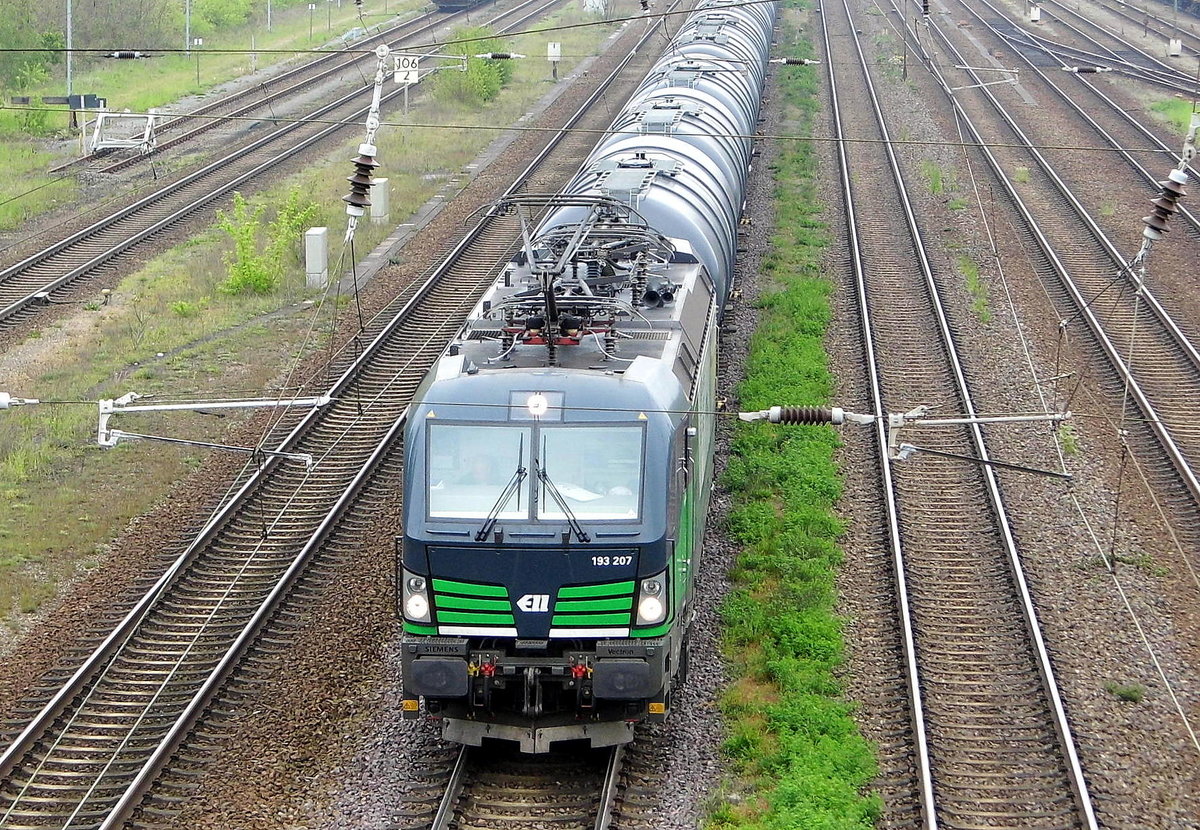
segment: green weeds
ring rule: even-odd
[[[1146,553],[1137,551],[1129,553],[1109,553],[1107,557],[1099,555],[1084,558],[1076,562],[1074,567],[1085,572],[1094,570],[1117,571],[1122,565],[1132,567],[1150,576],[1161,579],[1170,575],[1170,569],[1156,562],[1152,556]]]
[[[1184,100],[1171,98],[1154,102],[1149,106],[1150,111],[1157,114],[1163,119],[1177,129],[1181,137],[1186,133],[1190,126],[1194,106],[1191,100]]]
[[[833,456],[839,441],[829,428],[743,424],[736,433],[726,481],[735,497],[728,530],[743,547],[733,572],[734,588],[723,608],[725,650],[734,680],[721,699],[729,734],[724,746],[739,779],[723,788],[708,817],[708,828],[870,828],[881,813],[879,798],[861,794],[876,770],[871,748],[858,733],[836,672],[843,660],[840,618],[834,613],[836,570],[842,558],[836,541],[843,529],[832,508],[841,491]],[[832,287],[821,275],[820,262],[829,233],[821,221],[814,180],[817,162],[808,144],[796,143],[786,149],[776,168],[778,226],[764,271],[769,282],[760,298],[761,315],[740,393],[743,407],[758,408],[785,402],[798,405],[826,403],[832,386],[823,345]],[[817,104],[817,73],[807,70],[783,74],[780,81],[788,117],[808,125]],[[792,12],[782,41],[798,41]]]
[[[920,169],[922,174],[926,180],[930,193],[936,196],[941,194],[944,189],[943,172],[939,165],[927,160],[921,162]]]
[[[1069,456],[1078,456],[1081,451],[1078,435],[1073,424],[1069,423],[1062,423],[1058,428],[1057,433],[1060,446],[1064,455]]]
[[[957,260],[957,264],[960,271],[964,276],[966,288],[971,301],[970,307],[981,323],[989,323],[993,316],[988,303],[988,294],[986,285],[982,282],[978,265],[973,260],[966,256],[960,256]]]
[[[1121,700],[1134,703],[1139,703],[1144,699],[1146,691],[1144,687],[1139,684],[1120,684],[1113,681],[1108,681],[1104,687],[1106,691]]]

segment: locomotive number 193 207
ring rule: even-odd
[[[597,567],[612,566],[626,566],[633,563],[633,555],[623,555],[609,556],[592,556],[592,564]]]

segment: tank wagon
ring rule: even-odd
[[[437,10],[445,12],[457,12],[470,9],[487,2],[487,0],[434,0],[434,4]]]
[[[448,740],[477,745],[486,737],[517,741],[525,752],[546,752],[555,741],[583,739],[599,747],[629,741],[636,722],[665,720],[687,667],[687,636],[696,608],[694,578],[701,558],[712,466],[717,327],[730,286],[739,220],[772,34],[775,7],[708,0],[698,6],[571,183],[559,194],[511,197],[497,207],[521,217],[524,243],[419,388],[405,437],[404,534],[399,541],[398,598],[403,624],[402,675],[405,716],[438,718]]]

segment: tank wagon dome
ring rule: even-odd
[[[743,188],[752,152],[752,140],[747,137],[743,127],[709,94],[701,90],[674,87],[657,89],[645,96],[637,107],[626,111],[613,125],[613,131],[627,137],[635,133],[641,136],[671,136],[685,142],[721,169],[722,176],[728,181],[736,182],[739,191]]]
[[[758,117],[759,94],[757,89],[748,82],[743,73],[728,70],[728,65],[713,61],[698,61],[689,59],[667,61],[646,77],[647,83],[622,114],[637,109],[637,105],[651,96],[682,94],[688,92],[705,96],[713,109],[719,110],[731,121],[738,136],[748,136],[753,133]]]
[[[669,58],[659,61],[613,123],[613,135],[602,140],[564,192],[573,196],[605,196],[630,205],[655,229],[672,238],[686,240],[715,282],[719,300],[724,306],[737,245],[737,228],[756,123],[772,30],[770,10],[714,4],[720,10],[700,15],[689,23],[692,40],[683,40]],[[581,210],[568,208],[549,215],[537,233],[580,221]]]
[[[718,165],[682,140],[660,136],[623,138],[608,153],[591,159],[587,168],[563,190],[565,195],[610,197],[632,206],[651,227],[668,237],[687,240],[697,258],[713,278],[722,305],[726,297],[736,243],[736,219],[741,203],[741,183],[723,178]],[[576,208],[567,208],[556,212],[540,229],[540,234],[557,226],[579,222],[584,211]]]
[[[684,54],[694,59],[708,59],[730,64],[733,71],[747,74],[757,85],[765,75],[762,60],[770,48],[771,31],[762,32],[738,23],[729,12],[709,15],[707,20],[694,20],[683,27],[680,32],[680,41],[682,45],[676,54]]]
[[[759,30],[767,32],[769,41],[769,34],[774,27],[775,3],[757,3],[747,4],[742,0],[703,0],[694,7],[695,14],[704,11],[726,11],[753,22]]]
[[[773,13],[762,7],[766,4],[739,5],[728,3],[697,7],[696,14],[685,23],[677,37],[681,52],[690,53],[698,46],[708,53],[727,59],[746,61],[749,68],[760,81],[764,74],[764,67],[753,65],[768,53],[773,37]],[[732,51],[733,54],[722,55],[718,52],[708,52],[713,47]]]
[[[563,192],[570,196],[608,196],[631,206],[653,227],[670,238],[686,240],[714,281],[721,305],[726,299],[736,246],[736,232],[751,153],[751,136],[755,131],[772,32],[772,9],[709,2],[708,11],[691,18],[670,57],[660,60],[613,123],[613,134],[599,142],[582,169]],[[581,209],[565,208],[549,214],[537,233],[580,222]]]

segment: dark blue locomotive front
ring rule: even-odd
[[[545,751],[554,740],[586,738],[598,746],[627,741],[633,721],[666,717],[672,680],[685,656],[683,634],[690,616],[694,542],[700,537],[692,504],[697,490],[687,468],[688,444],[699,438],[679,401],[663,401],[642,381],[567,370],[525,374],[516,372],[435,380],[410,416],[406,461],[405,533],[402,541],[401,600],[405,626],[403,674],[407,711],[417,714],[417,698],[424,698],[428,714],[445,719],[445,737],[471,744],[487,736],[520,741],[526,751]],[[448,356],[448,375],[465,359]]]

